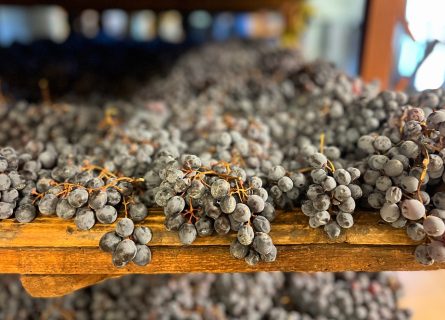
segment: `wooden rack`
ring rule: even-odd
[[[29,224],[22,224],[9,220],[0,222],[0,273],[20,273],[24,287],[32,295],[38,297],[59,296],[111,277],[137,273],[236,272],[269,271],[305,271],[339,271],[428,270],[445,268],[445,265],[422,266],[415,261],[413,254],[416,244],[407,237],[404,229],[395,229],[381,222],[378,214],[366,212],[356,213],[356,224],[334,241],[328,239],[322,230],[309,228],[307,218],[300,211],[290,212],[280,212],[272,225],[271,235],[278,249],[278,260],[273,263],[261,263],[252,268],[243,261],[231,258],[228,247],[236,235],[200,238],[191,246],[185,247],[180,245],[176,233],[166,231],[163,224],[164,216],[160,209],[152,209],[143,224],[153,229],[153,239],[150,245],[153,256],[153,262],[144,268],[132,264],[122,269],[115,268],[111,262],[111,254],[100,252],[98,245],[100,237],[106,232],[114,229],[114,225],[98,225],[89,231],[78,231],[72,221],[41,217]],[[176,9],[185,11],[197,8],[213,11],[229,10],[238,11],[280,7],[285,1],[279,0],[240,1],[232,0],[219,1],[215,0],[175,0],[157,1],[145,0],[121,2],[113,1],[65,1],[4,0],[2,4],[32,5],[37,4],[58,4],[72,11],[88,8],[103,9],[116,7],[129,10],[145,8],[156,10]],[[392,1],[372,0],[369,9],[363,59],[362,73],[366,80],[381,78],[386,88],[390,70],[390,46],[388,36],[403,9],[404,0],[397,1],[397,6],[390,15],[382,14],[396,6]],[[383,62],[380,43],[386,44]],[[376,68],[376,64],[383,65],[385,68]]]
[[[108,278],[130,274],[156,274],[165,273],[281,271],[285,272],[340,271],[429,270],[444,268],[444,265],[436,264],[427,267],[419,264],[415,261],[413,254],[416,244],[407,237],[404,229],[395,229],[380,221],[378,214],[366,212],[356,213],[356,224],[334,241],[329,239],[322,230],[309,228],[306,216],[299,211],[291,212],[279,212],[277,218],[272,225],[271,235],[278,249],[277,261],[270,263],[261,263],[253,267],[232,257],[229,252],[229,246],[236,234],[198,238],[192,246],[182,246],[179,242],[177,233],[166,231],[164,225],[164,215],[160,209],[152,209],[143,224],[153,229],[153,239],[149,245],[152,251],[153,260],[149,265],[142,267],[131,264],[121,269],[114,267],[111,262],[111,255],[100,251],[98,245],[100,237],[106,232],[114,229],[114,225],[106,225],[98,224],[90,231],[78,231],[72,221],[65,221],[58,218],[39,218],[27,225],[8,220],[0,222],[0,273],[22,274],[22,284],[30,294],[37,297],[59,296]]]

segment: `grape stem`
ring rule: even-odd
[[[419,183],[417,189],[417,195],[420,202],[423,203],[423,201],[420,193],[422,184],[426,176],[428,168],[429,162],[430,164],[430,159],[429,154],[425,146],[423,146],[423,150],[425,157],[422,162],[422,170],[421,174],[419,178]]]

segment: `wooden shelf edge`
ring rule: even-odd
[[[148,274],[206,272],[218,273],[227,272],[246,272],[269,271],[295,272],[338,271],[368,271],[431,270],[445,268],[445,265],[435,264],[431,266],[424,266],[417,263],[413,255],[416,244],[407,237],[404,230],[395,229],[380,222],[378,215],[367,212],[357,212],[356,225],[343,233],[341,237],[335,241],[329,240],[321,229],[311,229],[307,224],[307,218],[298,210],[291,212],[279,212],[272,226],[271,234],[278,249],[277,261],[270,263],[260,263],[254,267],[232,257],[229,252],[229,244],[236,235],[199,238],[192,246],[181,246],[178,240],[177,233],[166,231],[163,224],[164,216],[160,209],[150,209],[150,214],[143,223],[153,229],[153,240],[149,245],[152,251],[152,263],[142,268],[133,264],[119,270],[111,264],[111,255],[100,251],[97,245],[102,234],[114,229],[114,225],[98,225],[89,231],[77,231],[73,221],[65,221],[55,217],[42,217],[30,224],[21,224],[10,220],[0,222],[0,273],[22,274],[25,288],[34,296],[57,296],[79,289],[107,278],[129,274]]]
[[[404,229],[395,229],[388,225],[381,222],[379,215],[368,212],[357,212],[355,225],[351,229],[343,230],[342,234],[337,240],[330,240],[321,228],[313,229],[308,226],[308,217],[304,216],[299,209],[291,212],[278,212],[276,220],[272,224],[271,236],[277,245],[322,244],[340,244],[344,243],[362,245],[415,245],[416,243],[409,239]],[[97,248],[100,239],[103,234],[114,229],[114,224],[109,225],[97,224],[90,230],[86,231],[78,230],[72,220],[62,220],[56,217],[40,217],[31,223],[25,224],[18,223],[11,220],[0,221],[0,247],[9,248],[46,248],[50,247],[61,248],[79,247],[90,248]],[[149,245],[153,246],[181,246],[176,232],[167,231],[164,226],[164,215],[160,209],[151,209],[148,217],[140,224],[148,226],[153,230],[153,238]],[[236,236],[233,232],[225,236],[198,237],[194,244],[205,246],[229,245]]]
[[[20,249],[0,248],[0,273],[13,273],[25,275],[41,274],[48,275],[98,275],[151,274],[201,272],[221,273],[228,272],[246,272],[269,271],[296,272],[312,272],[371,271],[432,270],[445,268],[445,264],[434,264],[430,266],[424,266],[416,262],[413,255],[414,246],[372,246],[341,244],[313,244],[311,245],[294,245],[278,246],[278,256],[277,261],[270,263],[262,262],[255,266],[249,266],[243,261],[231,257],[227,246],[219,246],[159,247],[152,248],[152,261],[149,265],[142,267],[131,264],[123,268],[115,268],[111,262],[111,255],[92,248],[38,248]]]

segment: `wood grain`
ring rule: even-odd
[[[272,225],[271,235],[277,245],[338,243],[381,245],[411,245],[416,244],[407,237],[404,229],[395,229],[381,221],[378,215],[368,212],[360,212],[355,214],[356,218],[355,226],[346,231],[336,240],[329,240],[322,229],[313,229],[308,226],[308,218],[302,214],[299,209],[292,212],[279,212],[276,219]],[[97,224],[92,230],[86,231],[78,230],[72,220],[67,221],[56,218],[49,218],[41,217],[31,223],[23,224],[8,220],[0,221],[0,247],[11,248],[19,248],[26,247],[33,248],[46,247],[84,247],[97,248],[100,238],[105,232],[114,230],[114,225]],[[180,246],[177,233],[167,231],[163,225],[164,215],[160,209],[152,209],[147,218],[142,224],[150,227],[153,231],[153,239],[149,246]],[[194,244],[210,246],[217,245],[228,245],[235,237],[235,233],[228,236],[215,236],[198,238]]]
[[[231,257],[227,246],[214,246],[210,248],[205,246],[175,247],[158,247],[152,248],[153,260],[151,264],[141,267],[131,264],[123,268],[115,268],[112,264],[110,255],[91,248],[25,248],[20,250],[0,248],[1,273],[38,274],[53,274],[64,275],[71,274],[120,275],[133,273],[148,274],[201,272],[221,273],[226,272],[282,271],[287,272],[299,272],[328,271],[333,272],[349,270],[354,271],[417,270],[427,270],[440,269],[441,265],[437,264],[427,267],[417,264],[412,255],[414,248],[410,246],[372,246],[341,244],[332,245],[328,244],[313,244],[311,245],[300,245],[278,246],[278,256],[277,261],[270,263],[260,263],[253,267],[248,265],[242,260],[238,260]]]

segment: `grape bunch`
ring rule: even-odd
[[[372,208],[380,210],[380,215],[382,219],[396,228],[406,228],[407,235],[413,240],[419,242],[427,242],[417,247],[415,253],[416,259],[421,263],[427,265],[437,262],[445,262],[445,245],[442,237],[445,231],[445,225],[441,215],[442,201],[445,193],[437,190],[438,185],[442,182],[444,169],[443,160],[441,155],[442,145],[440,127],[442,111],[433,111],[426,117],[424,109],[417,107],[408,107],[399,111],[385,131],[387,135],[370,135],[362,136],[359,140],[358,147],[370,155],[362,162],[363,176],[363,189],[366,190],[367,202]]]
[[[118,267],[122,267],[132,260],[139,265],[145,265],[151,261],[151,253],[146,244],[151,240],[152,234],[149,228],[141,226],[135,226],[135,222],[141,222],[147,217],[148,211],[146,206],[138,200],[135,193],[141,180],[117,175],[105,168],[87,163],[82,166],[71,165],[63,166],[57,166],[49,172],[47,176],[42,175],[36,183],[36,187],[32,192],[40,214],[47,216],[55,215],[62,219],[74,219],[74,222],[79,230],[89,230],[98,222],[104,224],[113,224],[121,214],[125,216],[118,220],[115,227],[115,232],[108,232],[101,238],[99,246],[103,250],[113,254],[113,264]]]
[[[242,168],[224,161],[217,162],[209,167],[203,166],[201,159],[195,155],[183,155],[181,162],[175,161],[167,163],[159,172],[159,178],[162,179],[155,195],[156,204],[164,208],[166,229],[178,232],[180,242],[185,245],[190,245],[199,237],[209,236],[215,233],[222,235],[227,234],[231,231],[237,232],[237,238],[232,244],[230,250],[232,255],[239,259],[244,259],[249,265],[254,265],[261,261],[271,262],[276,259],[277,251],[269,234],[271,228],[270,223],[275,217],[275,210],[272,204],[268,202],[268,191],[262,187],[263,180],[256,176],[248,177]]]
[[[86,164],[85,166],[77,165],[58,166],[49,172],[45,172],[36,183],[36,188],[32,192],[35,198],[34,200],[38,207],[40,213],[45,216],[51,216],[56,215],[63,219],[69,219],[74,218],[77,227],[81,230],[88,230],[92,228],[97,221],[106,224],[110,224],[117,220],[119,206],[128,204],[128,214],[140,221],[145,218],[148,211],[137,202],[129,204],[134,189],[139,180],[127,177],[119,177],[105,168],[99,167],[94,165]]]
[[[34,104],[23,101],[2,105],[0,103],[0,144],[3,146],[10,146],[19,151],[23,151],[24,146],[28,145],[30,141],[36,140],[40,142],[47,142],[58,138],[69,137],[74,140],[81,135],[91,131],[96,128],[93,123],[100,115],[98,108],[89,108],[83,105],[65,104],[61,104],[57,106],[51,106],[43,104]]]
[[[340,236],[342,228],[347,229],[352,227],[354,223],[353,213],[356,207],[356,202],[362,195],[361,187],[355,183],[360,176],[360,172],[357,168],[351,167],[344,169],[340,168],[336,169],[328,158],[322,153],[315,153],[307,159],[312,169],[310,173],[312,184],[310,184],[307,190],[306,195],[308,199],[303,201],[301,209],[304,214],[309,217],[309,225],[313,228],[323,227],[329,238],[334,239]]]
[[[409,100],[410,105],[420,107],[424,111],[425,115],[429,115],[433,110],[442,109],[445,102],[445,96],[443,88],[436,89],[432,89],[414,93],[410,97],[410,102]]]
[[[298,99],[293,99],[287,111],[289,120],[281,121],[285,128],[289,126],[288,130],[294,138],[301,138],[302,135],[313,143],[317,144],[318,136],[323,133],[326,135],[326,143],[336,147],[349,156],[355,157],[357,139],[362,135],[381,130],[388,119],[388,115],[407,103],[408,97],[405,93],[388,91],[380,92],[377,83],[366,83],[358,78],[351,78],[336,68],[333,64],[323,61],[316,61],[311,63],[306,63],[298,70],[289,76],[289,80],[293,83]]]
[[[17,153],[16,150],[10,147],[7,147],[0,149],[0,219],[2,220],[14,216],[18,222],[30,222],[35,218],[36,214],[34,206],[24,204],[21,199],[28,189],[27,186],[27,182],[24,175],[28,169],[32,169],[32,163],[27,161],[27,158]]]
[[[307,189],[308,181],[307,177],[301,172],[296,171],[290,172],[286,172],[285,168],[279,165],[278,166],[274,166],[269,169],[267,177],[269,188],[269,192],[274,204],[279,208],[284,209],[292,209],[298,206],[298,201],[303,193]]]
[[[104,234],[100,240],[99,247],[104,251],[112,254],[112,262],[117,267],[123,267],[131,261],[140,266],[144,266],[151,262],[151,251],[147,244],[152,240],[152,232],[150,228],[145,226],[135,226],[134,221],[127,217],[125,217],[118,220],[115,226],[115,231],[111,231]]]
[[[230,162],[243,167],[248,175],[254,175],[261,171],[267,166],[268,162],[277,163],[281,162],[280,152],[275,153],[271,152],[271,138],[269,132],[269,127],[260,119],[254,119],[236,118],[230,115],[225,114],[220,118],[214,118],[204,117],[198,122],[196,130],[205,131],[209,132],[208,137],[204,138],[193,139],[190,143],[190,147],[188,151],[198,155],[203,161],[216,160]]]

